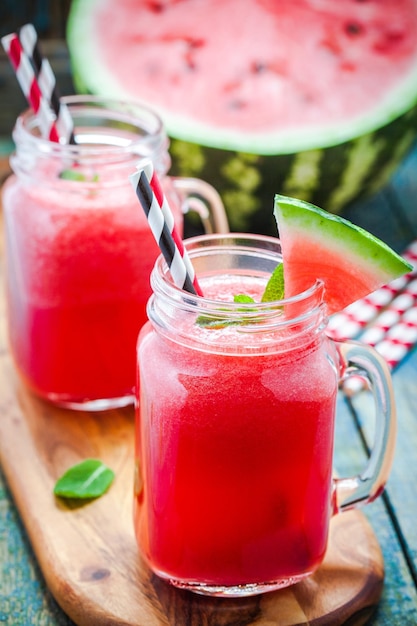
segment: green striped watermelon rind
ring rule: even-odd
[[[171,137],[170,153],[172,158],[171,174],[181,176],[197,176],[213,184],[220,193],[227,212],[231,229],[276,235],[276,226],[272,214],[273,199],[276,192],[301,199],[323,207],[331,213],[340,214],[345,208],[378,192],[387,184],[398,167],[414,146],[417,135],[417,105],[386,126],[335,146],[301,151],[295,154],[260,155],[198,145]]]

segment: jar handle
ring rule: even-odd
[[[229,225],[223,203],[219,194],[212,185],[198,178],[178,177],[172,177],[172,181],[175,188],[182,198],[185,207],[184,212],[193,211],[197,213],[201,220],[206,234],[219,233],[229,233]]]
[[[339,342],[335,341],[341,360],[344,373],[341,381],[342,385],[353,377],[359,377],[371,391],[373,395],[375,410],[375,433],[373,446],[366,466],[363,472],[355,477],[334,479],[333,504],[333,513],[338,513],[364,505],[376,499],[383,491],[393,462],[397,425],[394,397],[390,372],[387,364],[383,358],[371,347],[352,341]]]

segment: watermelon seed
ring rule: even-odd
[[[229,105],[231,109],[235,109],[237,110],[245,108],[247,105],[245,101],[236,99],[234,100],[232,100]]]
[[[251,65],[251,72],[256,74],[260,74],[268,70],[268,66],[266,63],[259,61],[254,61]]]
[[[195,51],[199,48],[203,47],[205,43],[203,39],[194,39],[190,37],[184,40],[187,46],[187,50],[185,54],[185,59],[187,67],[191,70],[195,70],[198,65],[195,58]]]
[[[373,47],[375,51],[385,54],[389,54],[392,50],[398,48],[403,42],[405,38],[403,31],[399,31],[391,30],[383,33],[379,41],[376,42]]]
[[[156,13],[161,13],[165,11],[166,6],[163,2],[159,2],[155,1],[153,2],[151,1],[147,3],[150,11]]]
[[[349,35],[357,36],[363,32],[363,28],[359,23],[355,22],[348,22],[345,26],[345,32]]]

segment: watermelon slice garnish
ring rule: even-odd
[[[406,261],[383,242],[368,232],[343,218],[329,213],[309,203],[297,199],[276,195],[274,213],[277,221],[284,263],[285,298],[299,294],[313,285],[316,279],[320,279],[324,282],[326,293],[325,297],[329,315],[335,313],[413,268]]]

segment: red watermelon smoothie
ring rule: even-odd
[[[36,125],[31,114],[24,115],[17,123],[14,135],[17,149],[11,163],[15,173],[6,184],[3,197],[5,214],[7,258],[7,294],[10,346],[16,364],[25,381],[36,393],[55,402],[76,408],[107,408],[132,402],[135,379],[135,346],[139,330],[146,320],[146,302],[150,295],[149,276],[159,251],[128,179],[142,156],[152,154],[163,175],[169,162],[166,152],[166,140],[158,118],[147,112],[132,118],[132,111],[112,112],[105,108],[102,120],[96,109],[76,100],[72,113],[79,125],[77,147],[52,145],[36,136]],[[183,216],[166,176],[164,184],[180,230]]]
[[[142,329],[138,345],[140,389],[137,430],[138,467],[136,488],[135,529],[142,553],[154,572],[180,586],[216,595],[243,595],[288,585],[317,569],[325,553],[331,508],[333,436],[338,373],[336,350],[323,333],[322,285],[316,285],[294,305],[303,316],[292,325],[290,310],[263,304],[254,319],[253,307],[232,304],[233,294],[248,293],[259,303],[267,277],[262,268],[247,272],[247,260],[235,266],[230,259],[219,261],[205,254],[206,275],[197,258],[195,266],[209,309],[201,309],[194,302],[184,309],[174,287],[170,296],[156,268],[153,274],[154,295],[149,308],[150,323]],[[266,252],[269,276],[278,257]]]

